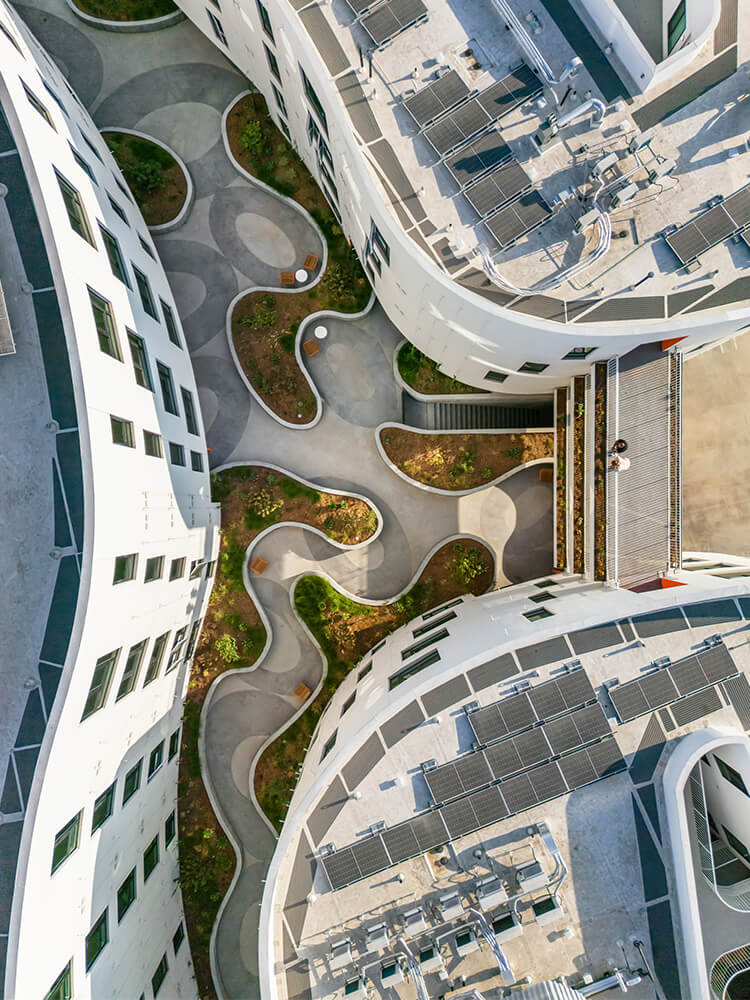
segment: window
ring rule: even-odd
[[[72,987],[71,962],[69,961],[48,992],[45,996],[43,1000],[71,1000],[72,996]],[[0,28],[7,34],[3,25],[0,23]]]
[[[130,554],[116,557],[113,584],[130,581],[135,578],[137,566],[137,554]]]
[[[113,813],[116,782],[114,782],[95,800],[93,809],[92,822],[92,834],[102,826]]]
[[[390,251],[389,246],[380,232],[375,222],[371,218],[371,231],[370,238],[373,245],[377,247],[388,265],[390,263]]]
[[[89,164],[70,143],[71,152],[76,163],[87,175],[92,182],[96,184],[97,183],[96,178]]]
[[[185,657],[188,658],[192,656],[196,645],[202,622],[202,619],[198,619],[193,622],[190,633],[185,652]]]
[[[153,776],[160,768],[163,762],[164,748],[164,741],[161,741],[152,751],[149,758],[147,780],[150,780]]]
[[[56,131],[54,123],[46,107],[22,80],[22,85],[28,100],[35,109],[45,120]]]
[[[537,374],[543,372],[548,366],[547,364],[532,362],[524,362],[518,370],[521,373],[532,373]]]
[[[206,565],[206,577],[211,578],[214,576],[217,562],[216,560],[210,560]]]
[[[147,641],[145,638],[130,648],[116,697],[116,701],[118,701],[128,694],[134,689],[145,652]]]
[[[153,260],[155,259],[154,253],[149,245],[141,234],[139,232],[138,237],[141,246],[145,253]]]
[[[120,886],[117,893],[117,915],[118,923],[121,922],[125,914],[135,900],[137,893],[137,883],[136,868],[133,868],[128,874],[123,882]]]
[[[667,56],[671,53],[677,45],[685,31],[686,27],[686,0],[681,0],[668,22],[667,29]]]
[[[96,158],[101,162],[103,162],[100,152],[98,150],[81,128],[79,126],[79,132],[83,140],[87,146]]]
[[[144,882],[147,881],[150,875],[158,863],[159,859],[159,851],[158,834],[147,847],[144,853],[143,863],[144,869]]]
[[[168,964],[166,954],[166,952],[162,957],[152,977],[152,987],[154,999],[156,998],[161,987],[168,973]]]
[[[184,939],[185,935],[184,925],[182,921],[173,936],[172,942],[175,955],[177,954]]]
[[[193,451],[190,452],[191,458],[191,466],[193,471],[199,472],[203,472],[203,458],[201,453]]]
[[[158,321],[158,318],[154,301],[149,282],[145,274],[138,269],[135,265],[132,265],[142,305],[145,312],[154,319]]]
[[[148,362],[144,339],[128,329],[127,334],[135,377],[137,384],[149,390],[153,389]]]
[[[165,846],[169,846],[175,837],[176,831],[176,815],[174,809],[165,820]]]
[[[484,377],[486,381],[487,380],[496,382],[501,383],[505,381],[508,377],[507,373],[497,371],[489,370]]]
[[[54,873],[71,854],[77,849],[79,842],[80,827],[82,811],[79,811],[76,816],[65,825],[55,836],[51,872]]]
[[[286,122],[285,122],[283,118],[279,118],[279,125],[287,140],[291,145],[292,141],[290,132]]]
[[[0,23],[0,30],[7,39],[16,49],[20,53],[22,52],[17,41],[4,24]],[[53,988],[48,995],[49,998],[52,998],[54,994],[54,985]],[[69,972],[69,965],[68,967],[68,974]]]
[[[563,360],[575,360],[584,359],[596,349],[595,347],[576,347],[573,348],[563,356]]]
[[[426,634],[433,629],[457,617],[455,612],[451,611],[444,615],[425,625],[423,625],[413,630],[413,635],[415,639],[422,635]]]
[[[545,580],[534,583],[534,586],[540,589],[543,589],[551,587],[558,586],[558,581],[550,579]]]
[[[127,772],[124,780],[123,793],[123,807],[140,787],[143,760],[142,759]]]
[[[113,178],[118,188],[125,197],[132,203],[133,199],[128,189],[113,171]]]
[[[268,11],[264,4],[259,0],[255,0],[263,29],[272,42],[275,42],[271,23]]]
[[[178,752],[179,746],[180,729],[179,728],[170,735],[168,751],[168,761],[172,760]]]
[[[85,959],[86,971],[88,972],[108,942],[108,912],[106,908],[86,937],[85,948]]]
[[[371,672],[372,668],[372,661],[370,661],[360,670],[357,676],[357,682],[361,681],[361,680]]]
[[[430,645],[443,639],[449,636],[449,631],[445,628],[441,628],[440,630],[431,634],[406,648],[401,651],[401,657],[402,661],[407,659],[416,653],[421,651]]]
[[[164,565],[164,556],[150,557],[146,562],[144,582],[152,582],[156,580],[161,579]]]
[[[194,435],[198,435],[199,431],[196,412],[192,395],[188,389],[181,387],[181,393],[187,428],[189,432]]]
[[[132,422],[110,415],[111,427],[113,443],[131,448],[135,448],[134,428]]]
[[[272,88],[277,105],[279,109],[285,117],[288,116],[284,98],[280,90],[272,83]]]
[[[179,415],[177,402],[171,370],[161,362],[157,361],[157,369],[164,407],[170,413],[174,415]]]
[[[326,134],[328,134],[327,121],[326,115],[322,105],[313,87],[301,66],[300,71],[302,78],[303,86],[306,96],[317,116]]]
[[[65,106],[60,98],[57,94],[44,78],[40,71],[39,76],[45,90],[57,105],[63,114],[69,118],[69,114]]]
[[[383,639],[376,645],[370,650],[372,656],[385,646],[386,642],[386,639]]]
[[[125,224],[129,225],[128,219],[126,214],[122,207],[115,200],[111,195],[107,194],[108,199],[111,206],[114,211]]]
[[[112,307],[110,303],[89,288],[89,296],[98,337],[100,349],[104,352],[117,360],[122,362],[122,356],[117,335]]]
[[[203,564],[201,560],[197,559],[191,561],[189,579],[196,579],[201,577]]]
[[[99,227],[113,274],[129,288],[130,284],[128,277],[127,272],[118,241],[115,236],[99,223]]]
[[[746,795],[750,797],[750,794],[740,773],[715,754],[714,759],[723,778],[729,782]]]
[[[281,82],[280,70],[276,57],[265,43],[263,44],[268,64],[271,71],[278,81]]]
[[[543,591],[537,595],[532,595],[528,599],[535,603],[541,603],[552,599],[556,599],[556,595],[553,594],[547,591]]]
[[[75,232],[93,246],[95,245],[89,222],[78,191],[56,171],[56,175],[71,227]]]
[[[354,704],[356,697],[356,690],[346,700],[343,705],[340,713],[342,717],[352,706]]]
[[[184,447],[180,444],[173,442],[169,442],[170,459],[173,464],[179,466],[185,466],[186,464]]]
[[[187,626],[182,626],[175,634],[174,640],[167,667],[167,673],[176,667],[181,657],[182,650],[181,647],[185,639],[187,631]]]
[[[162,441],[160,435],[149,431],[144,430],[144,444],[146,454],[153,457],[163,457]]]
[[[322,762],[331,751],[335,745],[337,737],[337,729],[329,738],[324,745],[320,760]]]
[[[156,679],[160,670],[170,632],[168,631],[155,639],[144,681],[144,687]]]
[[[220,21],[213,12],[206,8],[206,12],[215,35],[219,42],[226,47],[228,47],[227,40],[222,25]]]
[[[722,823],[722,830],[723,830],[729,845],[736,853],[750,864],[750,852],[743,842],[726,827]]]
[[[120,653],[120,648],[101,657],[97,660],[91,684],[80,721],[82,721],[103,707],[107,697],[111,681]]]
[[[545,607],[541,607],[532,611],[522,613],[525,617],[531,622],[535,622],[552,616],[553,613]]]
[[[170,341],[177,346],[182,348],[173,312],[167,303],[161,298],[160,302],[165,323]]]
[[[389,690],[392,690],[421,670],[439,661],[441,657],[438,650],[434,649],[422,656],[418,658],[393,675],[389,679]]]
[[[185,558],[183,557],[176,559],[172,559],[170,567],[170,573],[169,577],[170,581],[181,578],[184,575],[186,562]]]

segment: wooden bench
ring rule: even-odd
[[[281,287],[295,287],[295,277],[294,272],[290,271],[281,271],[280,274],[280,283]]]
[[[294,691],[294,695],[302,702],[306,701],[310,696],[311,692],[308,686],[304,682],[300,682]]]
[[[252,562],[250,568],[253,573],[260,575],[264,572],[268,565],[268,562],[264,560],[260,557],[256,557]]]
[[[548,465],[544,465],[539,467],[539,481],[547,483],[553,482],[553,468]]]
[[[315,339],[309,339],[303,343],[303,348],[305,352],[308,356],[313,356],[317,355],[320,351],[319,345]]]
[[[303,265],[306,270],[310,271],[314,271],[318,266],[320,262],[318,256],[313,253],[309,253],[306,257]]]

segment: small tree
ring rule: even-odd
[[[240,139],[242,147],[254,161],[259,159],[264,150],[264,141],[262,129],[260,123],[255,120],[249,120],[241,132]]]
[[[240,660],[240,655],[235,638],[228,634],[224,634],[215,641],[215,649],[223,661],[228,664],[236,662]]]

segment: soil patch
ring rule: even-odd
[[[579,376],[574,379],[573,422],[573,573],[583,573],[585,565],[585,519],[584,486],[585,410],[585,377]]]
[[[594,578],[598,581],[605,581],[607,576],[606,553],[606,485],[607,459],[607,363],[597,363],[595,367],[595,431],[594,454]]]
[[[254,776],[254,786],[257,800],[276,829],[280,830],[297,780],[297,774],[321,714],[342,680],[372,647],[400,626],[428,610],[467,593],[478,595],[487,591],[493,584],[493,560],[487,547],[472,538],[447,542],[430,559],[417,582],[398,601],[382,606],[365,605],[343,596],[324,579],[313,575],[304,577],[298,582],[295,592],[295,609],[315,637],[326,655],[327,673],[320,692],[306,711],[266,749],[258,760]]]
[[[175,4],[169,0],[74,0],[75,5],[83,12],[97,18],[104,20],[120,21],[124,22],[148,20],[170,14],[176,10]]]
[[[126,180],[148,226],[162,225],[175,219],[183,207],[187,196],[187,179],[181,167],[168,151],[147,139],[115,131],[105,131],[103,136]]]
[[[563,387],[556,390],[556,425],[555,429],[557,457],[556,482],[556,568],[563,571],[567,566],[567,411],[568,389]]]
[[[466,490],[487,483],[521,465],[536,459],[553,458],[553,435],[548,432],[473,434],[423,434],[399,428],[387,427],[381,430],[380,439],[386,453],[392,462],[413,480],[434,487],[447,490]]]
[[[399,351],[397,360],[398,370],[405,383],[418,392],[427,395],[437,395],[486,394],[486,390],[480,389],[463,383],[442,372],[437,363],[430,359],[410,343],[404,343]]]

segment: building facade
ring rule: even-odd
[[[0,490],[4,523],[3,570],[9,585],[2,603],[2,787],[0,837],[4,994],[7,998],[152,996],[193,997],[196,992],[177,877],[177,779],[183,698],[218,553],[219,508],[211,502],[206,446],[195,381],[174,301],[151,237],[109,150],[65,79],[7,4],[0,5],[0,275],[15,352],[2,358],[3,481]]]

